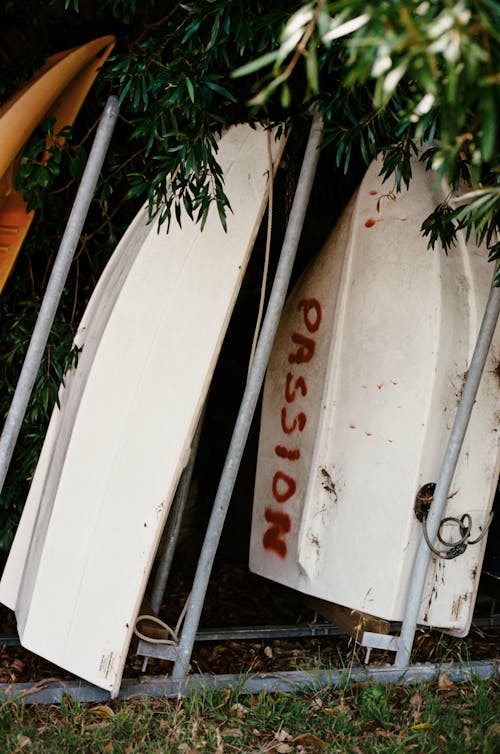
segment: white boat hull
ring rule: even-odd
[[[245,269],[266,205],[270,167],[266,132],[239,125],[223,135],[219,145],[219,157],[232,210],[225,234],[213,209],[203,230],[185,217],[182,229],[173,223],[168,234],[157,231],[156,223],[148,223],[147,209],[141,210],[112,257],[89,304],[76,341],[84,347],[76,369],[68,376],[61,392],[61,409],[55,409],[23,514],[0,585],[0,601],[15,610],[22,645],[87,680],[117,695],[134,624],[172,498],[185,462]],[[276,169],[284,143],[272,141],[273,164]]]
[[[288,301],[275,343],[265,384],[250,549],[250,569],[256,573],[324,600],[389,620],[401,621],[421,527],[414,514],[415,495],[422,486],[436,481],[488,295],[493,269],[487,262],[487,253],[460,238],[447,257],[441,250],[430,251],[420,233],[421,223],[446,194],[434,176],[416,161],[410,188],[395,197],[384,195],[379,163],[371,165],[358,191],[320,254],[300,279]],[[498,328],[452,486],[446,516],[472,515],[472,540],[487,524],[498,477],[498,365],[500,341]],[[422,624],[441,627],[461,636],[467,633],[470,625],[485,544],[485,539],[454,560],[432,559],[419,618]],[[456,540],[457,528],[444,527],[443,535]]]

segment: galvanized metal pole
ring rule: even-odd
[[[495,274],[487,304],[461,398],[445,452],[427,522],[427,529],[430,541],[434,543],[446,503],[466,431],[500,312],[500,288],[494,285]],[[412,573],[406,607],[394,665],[398,668],[404,668],[408,666],[414,639],[431,552],[422,536],[417,553]]]
[[[265,374],[280,317],[282,312],[316,170],[322,133],[322,121],[320,115],[314,114],[309,137],[278,265],[267,309],[239,411],[197,567],[184,625],[171,678],[178,679],[185,677],[188,672],[192,651],[212,567],[239,467]]]
[[[119,701],[149,698],[177,698],[205,694],[209,688],[238,689],[238,694],[281,693],[295,693],[302,690],[309,694],[314,689],[343,689],[354,683],[375,683],[381,685],[412,685],[436,681],[442,671],[455,683],[480,679],[484,680],[500,678],[498,662],[493,660],[453,663],[419,664],[402,671],[389,666],[371,666],[336,669],[317,669],[310,671],[286,671],[215,675],[197,673],[186,679],[173,680],[164,676],[145,676],[141,680],[127,679],[122,682],[118,697]],[[0,703],[39,704],[60,704],[69,698],[84,704],[109,701],[109,692],[82,680],[56,680],[46,679],[38,682],[0,683]]]
[[[0,492],[3,487],[14,449],[52,325],[73,257],[88,211],[119,112],[118,98],[112,95],[107,101],[97,131],[83,176],[57,254],[16,388],[0,439]]]
[[[200,439],[205,409],[203,409],[191,447],[189,460],[181,475],[165,528],[163,547],[160,552],[157,571],[151,591],[151,608],[156,616],[159,612],[164,594],[178,540],[191,482],[195,462]]]

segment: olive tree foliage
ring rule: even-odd
[[[179,220],[182,208],[203,221],[214,199],[224,224],[227,205],[221,172],[217,164],[214,133],[240,118],[292,122],[311,104],[319,108],[324,116],[326,142],[335,145],[338,164],[348,171],[352,152],[360,151],[366,163],[383,152],[383,174],[394,181],[396,190],[411,181],[411,158],[416,155],[448,182],[451,196],[424,222],[423,229],[432,247],[439,238],[446,250],[453,244],[458,227],[489,245],[491,259],[499,259],[499,247],[495,237],[500,211],[498,128],[500,69],[500,5],[494,0],[383,0],[372,4],[362,0],[317,1],[307,3],[208,1],[176,4],[147,30],[130,51],[118,58],[112,71],[133,114],[134,134],[144,145],[144,157],[152,156],[152,170],[134,174],[131,194],[147,193],[152,211],[158,211],[160,223],[169,218],[173,206]],[[461,202],[452,201],[452,190],[462,184]]]
[[[468,236],[473,233],[478,241],[488,243],[491,259],[499,259],[500,247],[496,239],[500,215],[500,171],[498,133],[500,70],[500,4],[492,0],[450,2],[446,0],[384,0],[378,3],[367,3],[363,0],[342,0],[332,3],[322,0],[302,5],[284,24],[278,47],[241,67],[234,75],[241,76],[261,72],[266,72],[250,102],[254,107],[264,105],[278,90],[283,107],[290,103],[295,93],[292,87],[296,68],[302,64],[305,69],[304,99],[315,99],[324,115],[327,139],[336,145],[338,162],[347,169],[352,149],[359,148],[366,162],[384,153],[383,173],[387,178],[394,176],[396,190],[411,180],[411,157],[416,155],[450,184],[450,200],[438,206],[422,227],[432,246],[439,237],[446,249],[453,243],[458,228],[465,228]],[[467,189],[456,207],[451,194],[461,183]]]
[[[225,127],[248,119],[251,115],[247,106],[248,86],[231,82],[230,73],[243,62],[277,45],[281,21],[287,14],[287,2],[276,0],[272,3],[246,0],[204,0],[200,2],[173,4],[166,14],[147,26],[126,52],[117,55],[109,74],[120,90],[123,106],[133,125],[131,138],[141,152],[144,163],[141,170],[129,173],[131,197],[147,195],[152,213],[157,213],[160,226],[171,218],[172,210],[180,223],[183,211],[203,224],[212,203],[216,204],[222,222],[225,227],[228,204],[223,187],[223,176],[216,158],[216,136]],[[259,115],[264,121],[272,116],[267,108]]]

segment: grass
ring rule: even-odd
[[[305,754],[313,752],[360,754],[438,753],[463,754],[494,754],[500,750],[499,683],[494,681],[473,680],[467,683],[455,684],[441,674],[439,682],[417,686],[381,686],[374,684],[354,684],[344,689],[299,692],[291,694],[272,694],[246,695],[234,689],[214,689],[182,699],[142,700],[104,704],[84,705],[68,700],[57,706],[25,706],[8,703],[0,706],[0,751],[4,754],[31,752],[51,754],[159,754],[174,752],[181,754],[213,753],[218,754],[248,753]]]

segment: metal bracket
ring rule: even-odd
[[[365,631],[362,636],[360,643],[363,646],[369,649],[378,649],[397,652],[399,644],[399,637],[387,634],[383,634],[367,631]]]
[[[136,654],[149,658],[162,659],[174,662],[177,660],[178,647],[177,646],[162,644],[164,643],[149,642],[141,639],[138,644]]]

